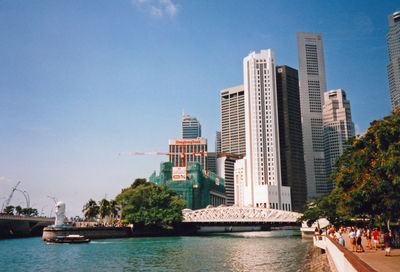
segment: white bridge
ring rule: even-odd
[[[298,218],[303,215],[300,213],[275,209],[229,206],[224,206],[223,205],[216,207],[209,207],[197,210],[185,209],[183,210],[184,222],[205,223],[295,223]]]

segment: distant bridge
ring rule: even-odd
[[[42,217],[36,217],[22,216],[14,215],[0,214],[0,237],[13,237],[36,236],[40,236],[44,227],[54,223],[54,218]]]
[[[217,223],[226,225],[229,224],[269,224],[273,225],[277,224],[282,225],[291,225],[295,224],[297,219],[303,215],[300,213],[275,209],[227,206],[220,206],[216,207],[211,207],[197,210],[185,209],[183,210],[184,222],[191,223],[198,223],[202,224],[207,223]]]

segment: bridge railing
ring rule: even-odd
[[[280,210],[263,208],[249,208],[230,206],[225,206],[223,207],[215,207],[196,210],[191,210],[187,209],[183,210],[184,222],[255,222],[266,223],[283,222],[292,223],[296,222],[297,218],[301,216],[301,213]]]

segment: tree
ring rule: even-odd
[[[94,199],[90,199],[83,207],[82,213],[83,211],[85,218],[89,219],[97,217],[97,216],[99,213],[99,207]]]
[[[12,214],[10,215],[14,214],[14,211],[15,207],[10,205],[11,206],[7,206],[4,208],[4,212],[8,214]]]
[[[336,162],[334,172],[331,178],[335,181],[336,187],[332,193],[338,195],[337,204],[340,210],[348,212],[352,216],[357,218],[364,217],[372,219],[376,218],[380,221],[385,220],[389,229],[390,220],[398,220],[400,217],[400,110],[380,120],[373,121],[370,127],[364,136],[351,139],[349,143],[350,145]]]
[[[18,206],[15,207],[16,214],[19,215],[22,213],[22,207],[18,205]]]
[[[38,210],[34,208],[23,208],[20,213],[21,214],[27,216],[38,216]]]
[[[345,211],[341,210],[337,203],[340,196],[332,192],[331,194],[327,194],[319,197],[312,201],[308,202],[307,208],[303,214],[303,216],[298,219],[298,222],[306,221],[309,226],[310,226],[316,221],[321,218],[325,218],[331,223],[335,225],[341,225],[347,222],[351,219],[350,215]]]
[[[153,227],[161,229],[172,229],[183,220],[182,211],[185,207],[185,201],[181,200],[175,191],[169,189],[164,185],[160,186],[156,184],[147,182],[144,183],[141,181],[135,184],[136,180],[131,186],[132,187],[123,190],[116,198],[122,206],[122,214],[128,222],[133,223],[139,227]]]
[[[120,209],[120,208],[117,201],[115,200],[111,200],[110,203],[110,211],[112,218],[116,218],[118,216]]]
[[[99,202],[99,214],[101,219],[103,219],[111,214],[110,206],[110,202],[105,198],[104,198],[100,201]]]

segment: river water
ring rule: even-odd
[[[42,241],[40,237],[4,240],[0,240],[0,271],[138,271],[296,271],[301,268],[310,240],[302,240],[299,231],[264,231],[202,236],[134,238],[94,240],[87,244],[49,244]]]

